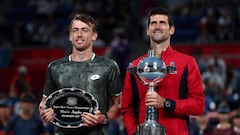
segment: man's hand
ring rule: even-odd
[[[89,113],[85,112],[83,112],[81,116],[84,123],[83,122],[83,126],[85,126],[89,127],[98,125],[103,123],[105,118],[107,117],[98,110],[94,112],[94,114]]]
[[[164,106],[164,102],[166,99],[162,97],[156,92],[155,91],[153,92],[147,92],[146,96],[145,105],[148,106],[153,106],[157,108],[163,108]]]
[[[41,118],[43,121],[48,123],[53,121],[55,116],[54,110],[51,108],[45,109],[45,103],[44,105],[46,98],[42,98],[42,100],[40,104],[39,105],[39,110]]]

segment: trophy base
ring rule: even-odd
[[[148,121],[141,124],[141,125],[137,127],[136,135],[166,135],[166,131],[165,127],[164,127],[156,122],[150,122]]]

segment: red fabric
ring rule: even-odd
[[[0,130],[0,135],[3,135],[3,131]],[[13,135],[13,133],[11,132],[8,134],[6,135]]]
[[[169,74],[163,79],[155,90],[163,97],[171,99],[176,101],[176,105],[175,110],[171,112],[161,109],[158,110],[159,114],[158,118],[158,122],[165,126],[167,135],[188,135],[188,129],[186,121],[184,116],[194,115],[198,115],[203,113],[204,109],[205,97],[203,92],[201,75],[198,68],[196,61],[192,57],[178,52],[172,49],[171,45],[166,51],[162,53],[162,59],[168,66],[173,60],[177,69],[177,74]],[[142,82],[136,77],[135,77],[139,91],[140,103],[139,117],[134,113],[133,104],[132,86],[129,71],[126,74],[122,96],[121,114],[122,113],[128,135],[132,135],[135,132],[136,128],[139,124],[144,122],[145,118],[146,107],[144,102],[146,93],[148,88],[148,86],[142,84]],[[179,99],[179,88],[183,72],[186,67],[188,68],[187,86],[188,90],[186,99]],[[147,55],[144,55],[133,61],[134,66],[136,66],[142,58]]]
[[[214,128],[213,133],[212,135],[235,135],[235,134],[232,127],[230,128],[224,129]]]

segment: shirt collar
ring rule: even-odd
[[[171,45],[167,47],[169,48],[166,49],[166,51],[163,51],[161,57],[161,59],[164,59],[162,60],[166,59],[174,54],[175,51],[174,50]]]
[[[93,61],[96,55],[95,54],[94,52],[90,60],[91,61]],[[71,60],[72,62],[72,54],[70,54],[68,58],[70,62]]]

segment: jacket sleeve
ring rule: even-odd
[[[198,115],[203,113],[205,106],[205,97],[203,91],[203,86],[201,75],[198,67],[196,62],[193,58],[188,62],[187,66],[188,70],[187,85],[187,96],[185,99],[175,100],[176,103],[175,106],[174,112],[180,115]]]
[[[128,135],[133,135],[135,132],[139,122],[138,121],[138,117],[133,107],[133,101],[132,86],[131,82],[130,73],[128,72],[127,71],[125,79],[124,84],[122,95],[121,108],[120,110],[123,117],[123,118]]]

